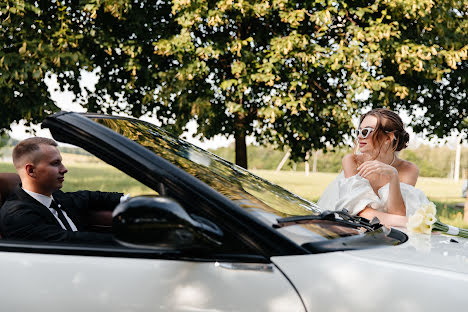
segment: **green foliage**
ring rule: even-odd
[[[403,158],[417,164],[419,168],[421,176],[436,177],[448,177],[450,170],[451,163],[452,159],[448,159],[447,151],[450,155],[455,153],[447,148],[439,148],[436,150],[432,150],[424,147],[417,150],[408,150],[401,154]]]
[[[309,150],[342,145],[344,135],[350,132],[352,115],[359,113],[359,108],[375,105],[416,110],[422,107],[427,111],[425,117],[413,120],[418,130],[425,129],[444,136],[453,128],[463,130],[460,120],[467,117],[465,69],[467,57],[466,1],[445,0],[436,4],[429,0],[379,0],[371,2],[318,0],[314,1],[236,1],[176,0],[154,4],[140,0],[137,5],[129,1],[119,1],[113,14],[106,12],[106,3],[94,2],[92,23],[100,32],[91,40],[106,48],[106,53],[99,53],[100,79],[96,93],[88,104],[89,109],[105,111],[123,111],[138,116],[145,113],[155,114],[176,133],[180,133],[190,119],[195,119],[199,123],[198,134],[209,139],[217,134],[232,135],[240,141],[247,135],[253,135],[259,143],[292,150],[292,159],[302,159]],[[107,95],[117,103],[123,97],[130,105],[104,104]],[[371,91],[369,99],[361,102],[356,97],[365,90]],[[100,46],[94,44],[86,54],[98,53]]]
[[[0,148],[4,147],[5,146],[9,143],[10,139],[11,138],[7,135],[5,134],[1,134],[3,135],[0,135]]]
[[[16,171],[12,163],[8,163],[0,162],[0,172],[16,172]]]
[[[149,1],[145,0],[82,0],[48,1],[14,0],[1,3],[0,52],[0,128],[8,128],[11,122],[24,118],[29,121],[39,121],[43,115],[56,110],[44,83],[44,77],[51,72],[57,74],[61,89],[69,88],[89,111],[126,113],[138,117],[145,114],[154,115],[171,131],[180,134],[191,119],[199,123],[198,134],[208,139],[217,134],[232,135],[240,142],[237,153],[242,150],[246,135],[253,135],[260,144],[291,150],[293,160],[303,159],[307,152],[332,146],[343,146],[343,140],[352,127],[351,117],[369,106],[387,106],[394,109],[405,108],[412,113],[423,112],[424,116],[413,120],[414,129],[443,136],[452,130],[465,131],[468,109],[466,96],[467,82],[468,37],[467,0],[394,0],[352,1],[220,0],[216,1],[198,0]],[[96,70],[99,80],[95,90],[81,90],[79,84],[80,70]],[[365,101],[360,96],[366,89],[371,93]]]
[[[59,145],[59,149],[61,153],[66,153],[71,154],[82,155],[91,156],[92,154],[81,148],[72,147],[60,146]]]
[[[252,145],[249,145],[247,151],[247,156],[249,160],[249,169],[259,169],[274,170],[284,156],[284,152],[276,150],[270,146],[264,147]],[[225,147],[210,151],[217,155],[233,163],[235,159],[235,151],[234,144],[231,144],[229,147]],[[290,168],[290,165],[285,165],[285,168]]]
[[[248,147],[249,169],[258,170],[275,170],[285,155],[285,152],[276,150],[270,146],[265,147],[261,146],[249,145]],[[350,153],[351,149],[341,149],[334,152],[323,153],[319,151],[317,158],[317,171],[322,172],[340,172],[342,169],[341,162],[342,158],[346,153]],[[233,162],[235,153],[233,144],[228,147],[219,148],[215,150],[211,150],[213,153],[229,161]],[[283,171],[295,170],[298,171],[304,171],[304,162],[294,162],[293,160],[289,159],[282,168]],[[312,161],[313,157],[311,156],[309,160],[310,167],[312,170]]]
[[[77,78],[79,69],[84,67],[87,63],[88,59],[84,57],[79,48],[80,42],[84,36],[79,25],[74,21],[81,15],[81,11],[70,5],[72,1],[36,1],[14,0],[12,1],[0,1],[0,103],[0,130],[9,129],[11,123],[16,121],[25,120],[29,123],[38,123],[48,114],[58,110],[57,106],[52,101],[47,87],[43,79],[52,73],[57,74],[61,83],[76,92],[78,88]]]
[[[401,152],[400,157],[418,165],[420,172],[420,176],[431,177],[449,177],[451,170],[451,166],[454,165],[455,155],[455,151],[451,150],[447,147],[433,147],[422,145],[419,148],[410,150],[406,149]],[[462,149],[461,158],[461,168],[468,168],[468,153],[467,149]]]
[[[399,157],[412,162],[418,166],[422,177],[436,177],[445,178],[449,177],[451,170],[451,166],[454,162],[455,156],[455,150],[452,150],[447,147],[433,147],[426,145],[422,145],[415,149],[406,149],[400,152]],[[258,170],[275,170],[286,153],[270,147],[263,147],[251,145],[248,148],[248,156],[250,160],[249,169]],[[344,155],[352,152],[351,148],[344,148],[331,152],[324,153],[320,151],[317,156],[317,172],[323,172],[337,173],[342,170],[342,166],[341,162]],[[227,160],[233,162],[235,153],[233,144],[232,146],[215,149],[210,151]],[[282,167],[283,171],[295,170],[304,172],[304,162],[299,162],[295,163],[290,160]],[[468,169],[468,149],[462,147],[461,158],[461,167]],[[310,169],[312,170],[313,156],[311,156],[309,160]]]

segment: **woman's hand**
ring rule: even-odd
[[[380,187],[384,185],[380,182],[389,182],[389,191],[386,204],[387,212],[392,215],[405,216],[406,214],[406,207],[401,193],[399,175],[398,170],[394,167],[388,164],[383,163],[377,160],[363,162],[357,169],[357,174],[366,179],[373,185],[374,182]],[[376,178],[372,175],[379,175],[378,181],[376,182]],[[375,193],[379,191],[373,186]],[[390,222],[389,224],[395,225]]]
[[[397,177],[398,176],[398,172],[396,168],[387,164],[381,162],[377,160],[369,160],[371,161],[366,161],[357,167],[357,175],[367,179],[370,175],[374,174],[378,174],[384,176],[385,176],[390,179],[393,177]]]
[[[388,213],[383,212],[375,210],[367,206],[364,210],[361,211],[358,215],[363,217],[369,220],[371,220],[375,217],[379,218],[380,223],[384,225],[389,228],[392,227],[406,227],[406,222],[407,224],[408,218],[404,215],[399,215]]]

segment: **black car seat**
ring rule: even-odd
[[[20,183],[20,179],[18,174],[14,173],[0,173],[0,207],[2,206],[5,201],[8,197]]]
[[[21,182],[18,174],[14,173],[0,173],[0,208],[9,196]],[[0,237],[1,239],[1,234]]]

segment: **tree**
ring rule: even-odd
[[[2,131],[9,129],[11,123],[25,120],[29,123],[40,123],[46,115],[58,110],[58,108],[52,100],[44,79],[48,75],[57,74],[63,88],[72,88],[75,93],[79,90],[78,85],[79,69],[84,68],[89,64],[88,59],[79,51],[79,42],[83,37],[79,25],[73,21],[81,14],[76,11],[70,13],[68,5],[61,1],[52,2],[44,1],[1,1],[0,6],[0,103],[0,127]]]
[[[245,139],[246,135],[253,135],[259,143],[291,148],[292,159],[302,158],[312,149],[322,149],[328,144],[335,146],[342,144],[344,136],[352,129],[351,117],[359,112],[359,108],[375,105],[414,110],[427,109],[427,117],[414,120],[417,130],[427,129],[443,136],[455,128],[464,129],[453,119],[467,117],[465,70],[467,56],[466,19],[466,1],[444,1],[436,7],[432,1],[377,1],[369,3],[364,1],[238,1],[174,0],[171,4],[171,12],[165,11],[164,20],[171,25],[164,34],[152,35],[155,54],[161,58],[151,58],[159,71],[148,80],[140,79],[139,67],[146,71],[146,66],[136,67],[135,74],[146,103],[129,102],[130,106],[123,109],[129,112],[153,112],[173,125],[173,129],[180,132],[188,120],[195,119],[199,125],[198,132],[207,139],[217,134],[233,135],[236,140],[236,164],[247,166]],[[370,98],[360,101],[356,98],[366,90],[370,90]],[[139,64],[148,56],[144,53],[138,53],[134,60]],[[107,84],[107,92],[116,94],[115,84]],[[456,111],[456,114],[440,114],[441,101],[445,111]],[[106,71],[100,77],[111,77],[113,73]],[[437,127],[442,121],[446,128]],[[132,86],[127,89],[137,90]]]
[[[0,136],[0,148],[1,148],[7,145],[10,140],[10,137],[8,135],[4,134],[3,134],[1,135]]]
[[[375,89],[368,102],[388,104],[392,108],[405,109],[414,117],[412,123],[413,127],[416,132],[426,131],[431,134],[443,137],[455,130],[459,132],[467,132],[468,104],[467,94],[468,86],[468,65],[467,61],[468,47],[468,25],[467,21],[468,13],[468,1],[443,1],[436,3],[432,1],[420,1],[416,2],[405,0],[388,2],[388,6],[392,11],[381,11],[382,19],[398,21],[398,31],[395,35],[379,45],[379,49],[385,56],[380,63],[379,74],[390,79],[389,88]],[[394,21],[387,24],[394,24]]]
[[[147,113],[154,114],[176,133],[181,133],[189,120],[194,119],[199,123],[198,131],[204,138],[210,138],[217,134],[233,135],[236,140],[236,163],[247,168],[246,135],[254,135],[260,143],[275,142],[275,133],[296,127],[297,120],[301,120],[301,125],[317,145],[324,146],[321,135],[330,140],[347,132],[350,126],[349,117],[346,113],[333,118],[334,112],[342,110],[337,106],[336,88],[329,88],[325,77],[330,75],[324,69],[309,69],[310,79],[323,80],[320,95],[329,99],[315,106],[316,116],[310,116],[306,113],[295,116],[297,103],[289,103],[293,116],[284,116],[277,130],[268,126],[274,122],[280,109],[269,104],[273,100],[277,101],[284,96],[277,92],[288,87],[280,81],[278,85],[270,71],[276,71],[271,64],[261,62],[271,58],[271,41],[276,35],[278,41],[289,34],[290,28],[278,14],[276,5],[272,15],[267,5],[260,18],[250,4],[245,9],[217,3],[193,3],[194,7],[183,8],[179,2],[150,4],[141,0],[141,6],[133,6],[111,24],[105,11],[98,5],[86,7],[94,17],[93,24],[97,30],[93,38],[85,43],[86,54],[91,55],[99,66],[97,90],[85,104],[90,110],[107,112],[118,111],[137,116]],[[292,145],[296,157],[310,148],[310,142],[291,132],[281,145]],[[284,73],[288,79],[298,78],[298,73]],[[223,15],[227,17],[225,21],[218,22]],[[308,97],[317,91],[312,89]],[[123,101],[130,105],[119,105]],[[111,98],[111,105],[105,102]],[[300,102],[306,104],[306,98]]]
[[[426,110],[426,117],[413,120],[416,130],[426,129],[438,135],[446,135],[453,129],[466,132],[466,126],[459,121],[467,118],[466,92],[467,30],[467,0],[443,0],[438,2],[409,0],[343,1],[320,0],[310,1],[262,0],[238,1],[230,0],[118,1],[102,0],[76,1],[71,0],[45,4],[29,1],[14,14],[15,18],[2,39],[4,47],[11,47],[10,54],[19,53],[18,62],[6,69],[0,64],[1,73],[32,64],[27,73],[34,73],[40,63],[45,65],[41,72],[58,73],[61,88],[70,87],[82,105],[93,111],[127,113],[137,117],[146,114],[154,115],[173,132],[180,134],[191,119],[199,123],[198,133],[207,139],[217,134],[232,135],[236,138],[236,164],[247,167],[245,137],[252,134],[260,144],[272,144],[280,148],[291,148],[291,159],[303,158],[310,150],[341,145],[352,127],[352,117],[371,105],[405,108],[411,111]],[[78,79],[81,69],[96,70],[99,80],[95,91],[79,89]],[[50,111],[55,109],[43,88],[36,87],[33,91],[43,95],[42,101],[33,101],[34,112]],[[21,29],[20,36],[26,44],[27,55],[38,55],[30,60],[21,53],[22,44],[13,39],[14,29]],[[20,89],[24,77],[12,82]],[[39,43],[48,47],[47,53],[39,51]],[[21,22],[28,17],[43,22]],[[15,102],[14,96],[3,98],[9,103]],[[34,82],[44,83],[40,74]],[[368,98],[361,97],[366,91],[371,93]],[[34,23],[36,34],[29,31]]]

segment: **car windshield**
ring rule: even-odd
[[[240,167],[174,136],[160,128],[147,122],[124,118],[116,118],[94,117],[93,120],[132,140],[149,149],[159,156],[164,158],[173,164],[207,184],[268,225],[273,225],[277,223],[277,219],[290,216],[317,215],[321,212],[317,205],[255,175]],[[315,221],[305,224],[277,229],[298,243],[323,240],[362,233],[357,229],[341,226],[335,223]]]

